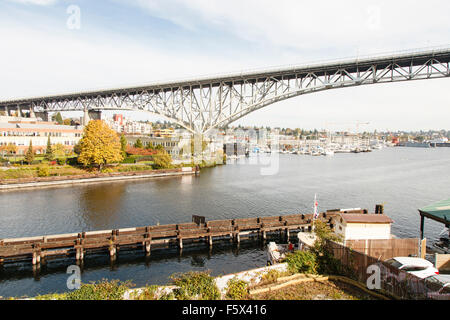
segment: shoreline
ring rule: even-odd
[[[80,176],[51,177],[55,179],[46,179],[47,181],[37,178],[34,179],[35,181],[20,182],[19,178],[17,183],[14,182],[6,184],[0,184],[0,192],[5,191],[12,191],[25,189],[29,189],[65,186],[80,184],[86,184],[110,182],[131,180],[156,178],[176,176],[191,175],[196,174],[195,168],[186,167],[186,168],[171,170],[160,170],[160,172],[138,172],[118,174],[106,174],[103,176],[86,177],[86,175]]]

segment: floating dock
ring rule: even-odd
[[[59,256],[74,257],[76,261],[82,261],[86,254],[97,252],[109,253],[112,260],[116,258],[118,251],[122,248],[130,248],[140,249],[149,256],[153,245],[159,245],[176,244],[181,250],[185,243],[203,241],[212,246],[214,240],[225,239],[237,243],[241,242],[241,237],[246,238],[256,235],[265,240],[268,233],[279,233],[289,238],[291,232],[304,231],[311,227],[312,214],[295,214],[293,215],[208,221],[177,224],[157,225],[143,227],[54,235],[24,238],[0,239],[0,264],[21,261],[29,261],[34,265],[38,265],[47,257]],[[331,223],[333,217],[337,215],[340,211],[329,211],[321,214],[319,219]]]

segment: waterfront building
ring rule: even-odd
[[[0,117],[0,146],[6,146],[10,144],[14,145],[18,148],[16,154],[21,155],[25,154],[31,141],[35,154],[41,154],[45,153],[47,147],[48,137],[50,137],[51,145],[62,144],[67,151],[72,151],[74,147],[82,137],[83,131],[83,126],[77,126],[58,125],[53,122],[48,122],[40,121],[36,118],[4,117]]]
[[[333,218],[334,229],[337,234],[342,236],[344,241],[348,240],[383,239],[391,239],[391,225],[393,222],[389,217],[383,214],[366,214],[340,213],[339,215]]]
[[[167,153],[172,156],[173,159],[180,159],[184,158],[184,154],[187,153],[188,149],[191,145],[190,142],[190,138],[182,135],[173,137],[154,137],[143,135],[126,135],[127,142],[129,146],[134,146],[137,140],[140,139],[144,148],[148,147],[150,145],[155,149],[158,145],[162,146]]]
[[[145,135],[149,135],[153,132],[152,128],[152,124],[149,122],[145,122],[132,120],[125,117],[121,114],[114,114],[112,119],[107,119],[103,120],[110,126],[110,128],[119,133],[130,134]]]
[[[176,136],[176,133],[174,129],[170,128],[166,129],[159,129],[153,130],[151,135],[154,137],[172,138]]]

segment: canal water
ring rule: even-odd
[[[369,153],[351,154],[337,154],[332,157],[317,157],[283,154],[238,160],[223,166],[203,170],[198,177],[192,176],[121,182],[0,193],[0,238],[44,235],[173,223],[190,222],[193,215],[205,216],[208,220],[280,215],[312,211],[314,193],[318,196],[319,210],[360,207],[373,211],[376,204],[385,204],[385,213],[394,220],[393,233],[400,237],[419,237],[419,215],[417,209],[433,202],[450,197],[450,148],[425,149],[421,148],[387,148]],[[181,255],[176,248],[162,251],[155,250],[149,259],[141,252],[120,252],[118,259],[114,264],[110,263],[108,255],[87,256],[82,269],[82,281],[86,283],[103,279],[131,280],[137,286],[168,283],[171,274],[193,270],[211,270],[213,275],[225,274],[266,265],[266,256],[263,244],[257,241],[241,242],[239,247],[229,243],[214,244],[212,251],[205,245],[184,249]],[[6,265],[0,268],[0,296],[9,297],[67,291],[67,266],[73,261],[69,260],[63,261],[50,261],[41,267],[40,273],[33,272],[31,264]],[[426,235],[430,239],[435,239],[441,230],[442,225],[426,220]]]

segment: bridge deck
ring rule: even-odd
[[[35,265],[39,264],[42,258],[49,256],[66,256],[75,255],[76,260],[83,260],[85,253],[102,250],[110,253],[111,258],[114,259],[120,247],[141,247],[150,255],[151,244],[158,244],[177,243],[179,247],[183,248],[183,240],[206,240],[211,246],[214,238],[225,238],[239,242],[241,236],[256,234],[261,235],[265,239],[267,232],[285,232],[288,236],[290,231],[298,230],[311,226],[312,214],[295,214],[293,215],[208,221],[202,224],[190,223],[159,225],[122,229],[95,231],[34,237],[7,239],[0,239],[0,263],[12,261],[31,261]],[[319,219],[331,224],[331,218],[337,215],[339,211],[330,211],[321,214]],[[367,212],[366,210],[356,211],[356,213]]]
[[[420,65],[432,59],[438,59],[441,63],[446,63],[450,62],[450,48],[439,48],[401,53],[394,53],[375,56],[319,62],[309,64],[243,72],[174,81],[158,82],[143,86],[104,89],[91,91],[77,92],[45,96],[14,99],[0,101],[0,107],[10,106],[25,105],[32,103],[73,100],[91,98],[95,98],[99,96],[116,96],[133,95],[138,94],[143,91],[164,92],[172,91],[174,88],[193,89],[205,86],[217,87],[223,84],[232,85],[247,83],[255,83],[263,81],[269,77],[274,79],[281,80],[295,79],[300,74],[306,74],[313,73],[319,76],[325,74],[332,74],[341,69],[345,69],[349,72],[354,72],[361,68],[365,68],[374,65],[381,69],[393,63],[401,67],[406,67]]]

